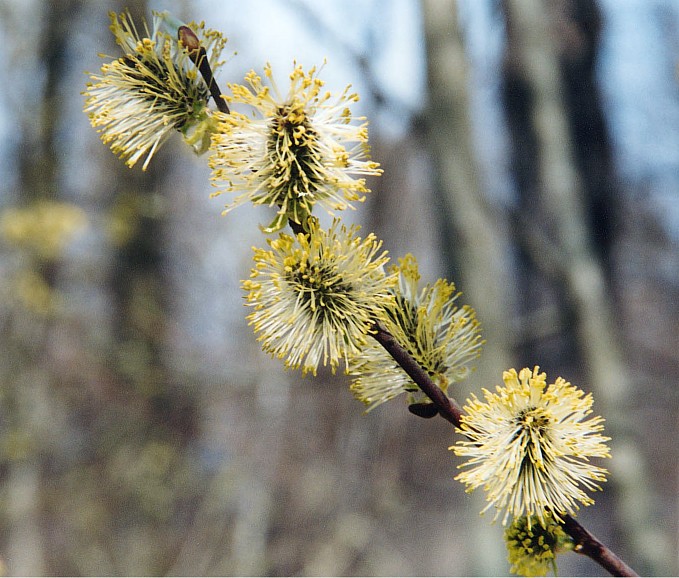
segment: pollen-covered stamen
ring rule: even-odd
[[[93,74],[84,94],[87,98],[84,109],[105,143],[131,167],[144,157],[144,170],[157,150],[175,130],[180,131],[185,141],[199,154],[209,147],[210,136],[217,127],[207,107],[210,92],[181,42],[161,31],[162,24],[170,17],[155,12],[153,30],[144,25],[145,35],[140,36],[128,13],[119,16],[111,12],[111,28],[117,43],[123,50],[124,56],[103,64],[100,74]],[[219,33],[205,29],[203,24],[193,25],[204,55],[200,61],[209,62],[212,69],[222,65],[218,59],[226,41]]]
[[[573,515],[580,505],[589,505],[593,503],[586,490],[600,490],[598,483],[606,480],[606,470],[592,463],[591,457],[611,457],[605,442],[609,439],[601,434],[603,418],[591,416],[592,397],[561,378],[550,384],[546,384],[546,376],[537,368],[523,368],[518,374],[513,368],[502,375],[505,385],[492,392],[484,389],[485,403],[474,396],[468,401],[459,431],[466,437],[451,447],[457,455],[469,457],[468,461],[459,467],[463,470],[456,478],[468,486],[468,492],[481,486],[487,494],[488,504],[484,511],[494,506],[504,525],[511,517],[536,516],[545,525],[547,511],[559,522],[565,514]]]
[[[323,173],[318,152],[315,147],[317,135],[302,106],[297,104],[286,104],[277,108],[276,114],[271,122],[267,147],[270,194],[278,200],[276,204],[282,205],[288,196],[298,200],[305,196],[315,194],[323,185]],[[309,205],[308,212],[312,211]]]
[[[130,83],[139,87],[138,94],[139,98],[148,102],[150,106],[165,101],[173,108],[174,114],[167,116],[173,127],[179,130],[192,118],[204,109],[204,104],[208,98],[208,91],[206,87],[201,85],[195,86],[195,80],[187,75],[178,75],[170,82],[171,70],[159,59],[146,58],[141,51],[138,55],[128,55],[117,60],[121,67],[121,73]]]
[[[456,295],[454,285],[440,279],[433,285],[418,289],[419,274],[416,261],[411,254],[400,260],[398,286],[393,289],[394,305],[384,311],[382,322],[386,329],[400,345],[427,373],[430,379],[445,393],[450,385],[465,378],[472,370],[467,364],[478,356],[482,343],[474,311],[466,306],[459,308],[455,305]],[[357,377],[352,384],[351,389],[355,396],[370,409],[403,393],[409,406],[432,402],[429,398],[411,378],[378,343],[374,347],[370,344],[352,364],[351,373]]]
[[[306,264],[290,272],[288,279],[290,283],[294,284],[299,292],[299,302],[303,308],[308,308],[313,314],[316,321],[321,324],[336,324],[345,317],[347,296],[353,295],[353,287],[348,283],[337,273],[337,269],[324,264],[320,265],[310,265]]]
[[[323,83],[317,76],[316,67],[306,72],[297,64],[289,78],[290,82],[287,94],[282,94],[274,81],[271,69],[267,64],[264,71],[265,80],[253,71],[246,75],[244,85],[230,84],[231,96],[227,97],[230,104],[250,107],[254,115],[236,110],[229,115],[216,115],[220,122],[218,134],[214,135],[212,145],[214,153],[210,161],[213,183],[219,190],[215,195],[225,192],[237,193],[236,198],[226,206],[225,213],[247,202],[277,208],[277,215],[264,231],[275,232],[290,222],[304,225],[316,204],[320,204],[330,213],[351,208],[354,201],[362,202],[368,191],[365,176],[382,174],[378,164],[368,160],[367,131],[363,117],[352,117],[347,104],[356,101],[356,97],[345,90],[337,97],[322,91]]]
[[[437,376],[445,375],[449,368],[446,362],[445,349],[432,347],[432,340],[422,339],[421,330],[417,330],[419,318],[417,304],[398,293],[395,297],[395,307],[386,313],[389,318],[402,329],[402,334],[408,338],[401,344],[406,350],[427,372],[434,381],[438,381]],[[410,386],[406,386],[405,390],[412,393],[420,391],[414,382]]]
[[[255,266],[249,280],[242,284],[246,288],[248,304],[255,309],[248,317],[266,351],[284,359],[289,367],[302,367],[304,372],[315,371],[320,364],[327,365],[334,371],[342,359],[345,363],[365,345],[376,314],[392,301],[389,290],[395,279],[384,276],[383,267],[387,259],[385,252],[379,255],[380,244],[372,234],[363,240],[356,236],[356,228],[346,229],[335,220],[330,230],[324,231],[310,218],[308,235],[301,233],[293,237],[281,234],[278,238],[269,242],[270,250],[259,249],[255,250]]]
[[[535,467],[542,468],[544,464],[545,454],[543,450],[544,446],[548,443],[549,427],[550,421],[549,417],[542,408],[534,407],[530,407],[520,411],[514,420],[517,426],[516,437],[525,455],[520,469]]]

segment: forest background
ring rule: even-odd
[[[100,69],[99,53],[117,56],[106,13],[129,8],[135,19],[166,8],[186,21],[201,20],[230,37],[227,52],[237,51],[219,73],[222,87],[270,61],[282,85],[295,59],[306,67],[329,60],[321,75],[333,91],[352,83],[362,98],[357,110],[370,119],[372,155],[385,169],[364,206],[347,217],[382,238],[393,259],[412,251],[427,282],[443,276],[454,282],[478,312],[487,344],[473,376],[450,393],[458,400],[500,383],[503,369],[540,365],[552,379],[560,375],[595,396],[594,413],[604,415],[613,453],[610,481],[578,519],[643,575],[679,574],[679,81],[679,2],[669,0],[364,0],[315,2],[298,0],[178,0],[170,1],[0,0],[2,45],[0,107],[0,558],[4,573],[15,575],[504,575],[509,571],[499,526],[478,515],[483,500],[453,480],[458,462],[447,448],[456,438],[445,420],[421,420],[396,400],[365,415],[342,374],[303,378],[262,354],[246,322],[240,281],[249,275],[252,246],[264,243],[256,224],[268,221],[268,212],[247,207],[222,218],[222,198],[211,199],[207,164],[174,139],[154,158],[147,172],[127,168],[99,141],[82,110],[86,74]],[[563,575],[601,573],[591,561],[572,554],[559,559]]]

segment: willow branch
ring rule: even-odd
[[[231,113],[212,72],[205,48],[201,46],[198,38],[191,28],[184,26],[180,26],[178,30],[178,38],[186,49],[191,60],[195,64],[205,81],[219,111],[226,114]]]
[[[296,237],[298,235],[301,233],[306,235],[308,232],[305,227],[301,224],[289,218],[288,220],[288,224]]]
[[[421,367],[408,352],[379,322],[375,322],[374,327],[375,331],[372,335],[386,350],[426,395],[432,400],[441,416],[455,426],[460,428],[460,419],[462,412],[458,405],[445,394],[432,380],[426,370]]]
[[[575,552],[586,556],[598,563],[604,568],[613,576],[638,576],[638,574],[592,534],[570,516],[566,515],[562,524],[563,529],[575,542]]]

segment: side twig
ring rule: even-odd
[[[460,427],[460,418],[462,414],[460,407],[443,392],[433,381],[428,374],[412,357],[409,353],[380,323],[375,322],[375,333],[371,335],[376,339],[432,401],[436,406],[440,415],[456,427]]]
[[[212,72],[207,56],[205,48],[201,46],[198,38],[191,28],[184,26],[180,26],[178,30],[178,38],[186,49],[190,58],[198,69],[206,83],[218,109],[222,113],[229,114],[230,112],[225,100]]]
[[[575,552],[586,556],[598,563],[604,568],[613,576],[638,576],[638,574],[607,547],[573,518],[567,514],[562,525],[564,530],[575,542]]]

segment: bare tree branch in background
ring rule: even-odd
[[[336,31],[330,29],[319,16],[315,8],[302,0],[285,0],[306,21],[309,29],[315,31],[318,36],[323,38],[325,42],[336,45],[338,49],[350,58],[354,63],[367,87],[370,97],[377,107],[388,106],[396,110],[399,114],[408,115],[414,112],[407,104],[399,100],[392,94],[385,93],[378,78],[373,69],[374,52],[376,48],[373,34],[367,39],[365,50],[360,50],[355,46],[341,38]],[[377,16],[380,8],[379,2],[372,2],[373,10]],[[377,22],[378,18],[373,18],[372,22]]]

